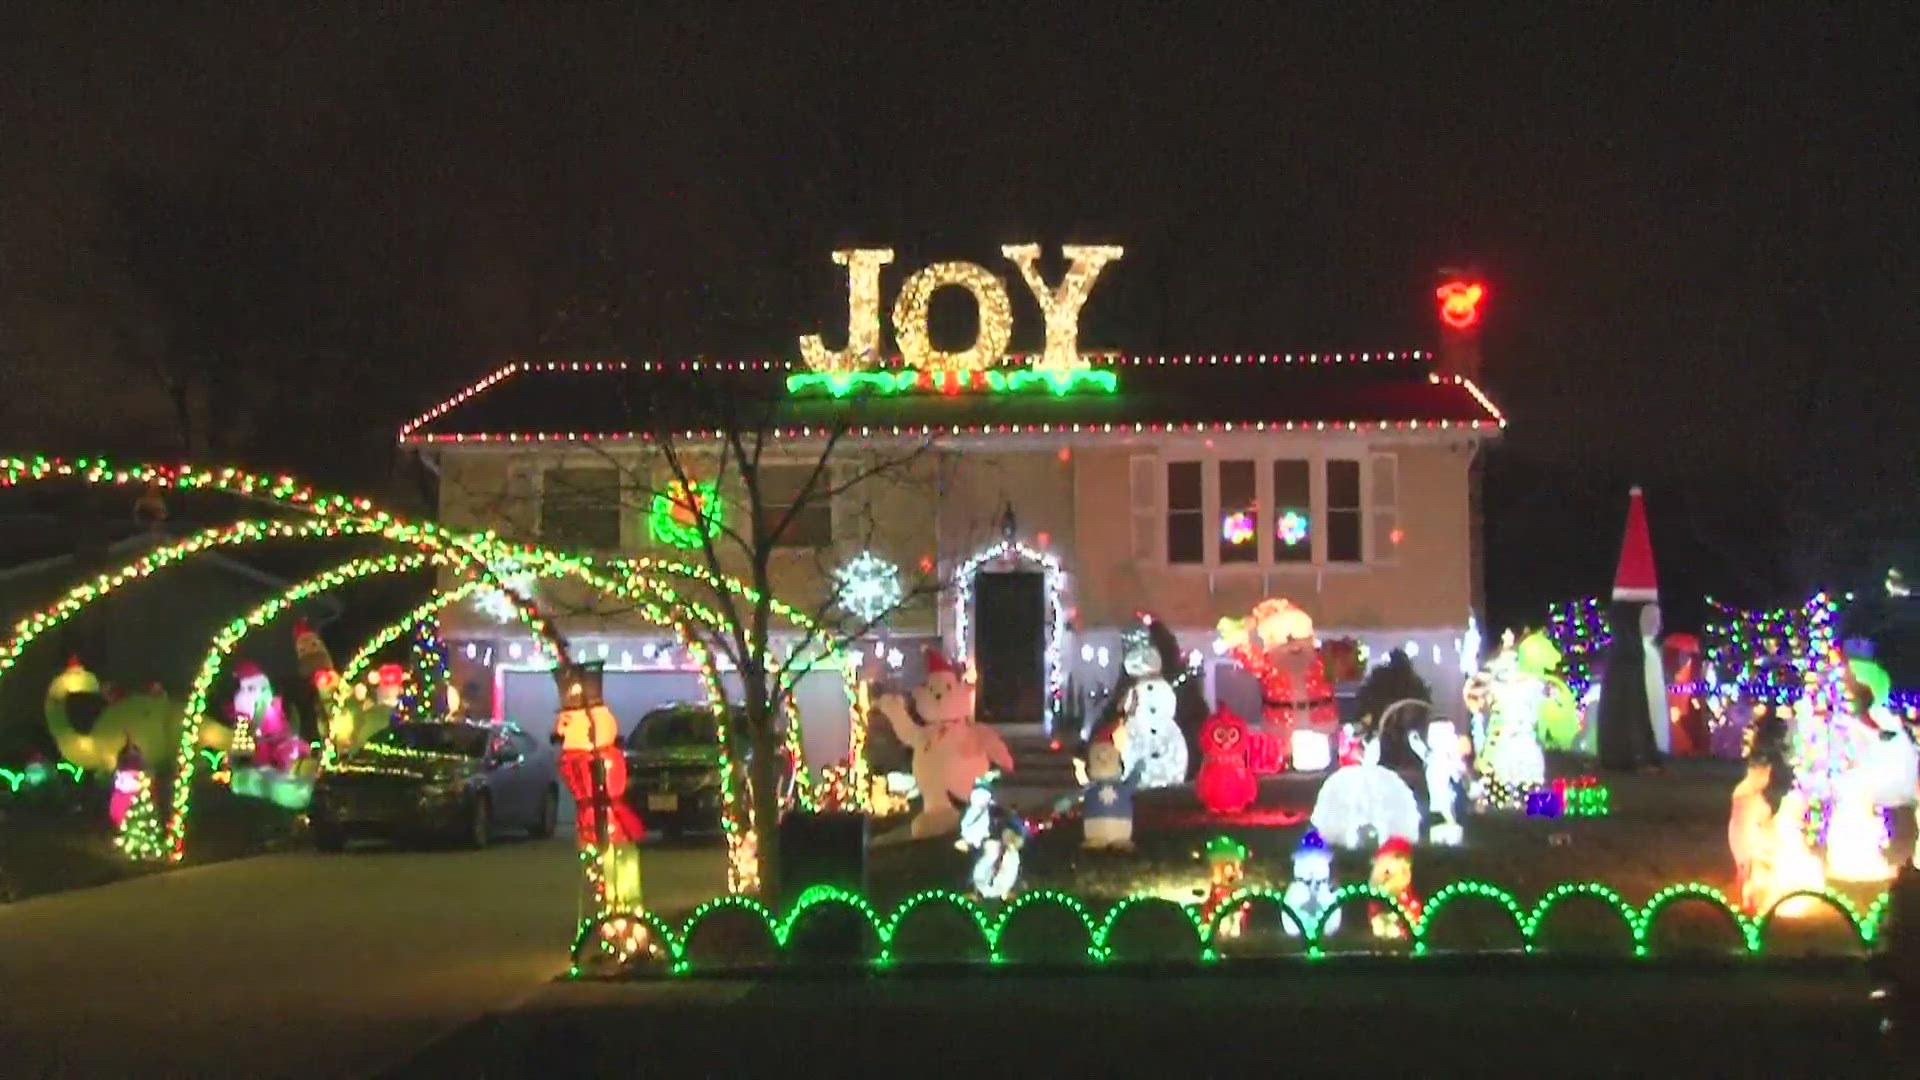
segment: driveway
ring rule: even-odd
[[[78,1075],[320,1077],[367,1075],[395,1064],[458,1025],[522,1001],[565,968],[569,932],[576,914],[579,870],[570,841],[502,841],[485,850],[416,852],[361,848],[343,855],[283,854],[197,867],[0,907],[0,1046],[6,1047],[6,1074],[13,1077]],[[723,890],[725,858],[718,846],[664,849],[649,845],[642,866],[649,905],[682,910]]]

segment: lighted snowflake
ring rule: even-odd
[[[532,599],[537,576],[514,559],[489,564],[489,570],[501,583],[524,599]],[[500,623],[509,623],[517,618],[513,604],[503,590],[489,586],[483,586],[475,593],[473,604],[478,611]]]
[[[1308,538],[1309,520],[1305,514],[1296,509],[1288,509],[1279,517],[1276,532],[1277,537],[1289,547],[1296,546]]]
[[[838,605],[844,610],[867,622],[872,622],[898,606],[904,596],[898,566],[869,552],[862,552],[834,572]]]

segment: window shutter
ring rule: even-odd
[[[1132,543],[1133,559],[1154,562],[1161,562],[1161,538],[1164,532],[1161,490],[1163,476],[1157,456],[1152,455],[1134,455],[1129,458]]]
[[[1389,563],[1397,560],[1400,517],[1398,510],[1397,456],[1393,454],[1375,454],[1370,457],[1368,533],[1370,537],[1372,562]]]

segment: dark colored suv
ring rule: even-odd
[[[721,758],[715,709],[707,704],[675,703],[646,712],[625,740],[625,755],[630,773],[626,800],[642,818],[649,832],[660,832],[672,837],[691,832],[718,831],[721,827]]]
[[[721,828],[721,761],[716,712],[710,704],[678,703],[659,706],[644,715],[623,742],[630,775],[625,799],[642,818],[648,830],[675,837],[694,832],[718,832]],[[742,785],[751,754],[744,739],[736,738],[733,750]],[[783,760],[781,795],[784,802],[792,799],[794,779],[791,763]]]

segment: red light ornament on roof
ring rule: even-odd
[[[1440,304],[1439,312],[1441,320],[1450,327],[1457,330],[1468,330],[1480,322],[1480,306],[1487,294],[1484,284],[1476,282],[1452,281],[1439,287],[1435,292]]]

